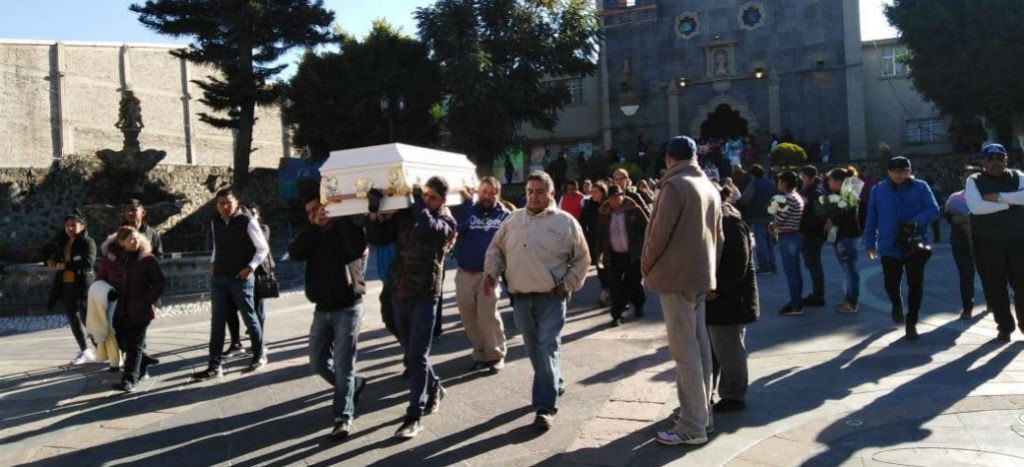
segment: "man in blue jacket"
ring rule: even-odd
[[[485,254],[495,234],[503,222],[511,213],[500,201],[500,182],[493,177],[487,177],[481,180],[476,191],[478,199],[475,204],[469,187],[462,190],[463,204],[455,212],[458,235],[454,250],[458,268],[455,279],[457,303],[463,326],[472,345],[473,371],[487,369],[493,374],[503,369],[506,352],[506,341],[501,317],[497,310],[498,293],[484,293],[483,286],[485,276],[483,269]]]
[[[928,225],[938,216],[938,204],[928,184],[911,176],[912,171],[909,159],[902,157],[894,157],[888,163],[888,178],[871,189],[864,235],[865,248],[869,259],[874,260],[881,256],[885,288],[892,304],[892,318],[897,324],[904,323],[904,318],[901,289],[902,278],[905,270],[909,289],[907,301],[909,309],[905,321],[907,340],[918,340],[916,325],[923,295],[924,268],[931,255],[927,232]]]

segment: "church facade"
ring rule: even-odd
[[[730,137],[767,132],[815,143],[828,135],[836,159],[861,159],[868,153],[864,114],[864,83],[858,4],[857,0],[606,0],[598,4],[605,37],[601,55],[604,101],[602,135],[605,145],[636,139],[637,134],[645,134],[648,141],[662,141],[675,134],[688,134],[697,137]]]

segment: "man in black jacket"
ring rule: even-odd
[[[759,312],[758,294],[752,250],[750,229],[742,219],[738,210],[727,202],[730,189],[722,190],[723,206],[723,230],[725,238],[722,255],[716,271],[717,289],[708,293],[706,305],[706,317],[713,353],[716,388],[720,399],[713,407],[714,412],[721,413],[745,409],[745,395],[748,384],[747,357],[744,341],[746,325],[757,320]]]
[[[824,306],[824,275],[821,257],[821,251],[827,237],[825,231],[825,221],[818,213],[819,199],[827,194],[819,177],[817,167],[808,165],[801,168],[799,176],[801,184],[800,196],[804,199],[805,206],[800,223],[800,232],[803,238],[801,248],[804,264],[810,275],[812,283],[812,293],[808,296],[803,298],[802,305],[806,307]]]
[[[319,200],[315,197],[305,203],[306,216],[311,225],[294,240],[289,249],[292,260],[305,261],[305,293],[308,300],[315,304],[314,318],[310,329],[309,356],[311,369],[334,387],[333,408],[335,422],[331,435],[342,439],[351,433],[356,399],[365,385],[365,378],[355,375],[358,339],[363,312],[362,297],[365,291],[364,271],[367,253],[367,244],[363,230],[351,217],[329,218]]]

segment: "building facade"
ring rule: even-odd
[[[199,113],[216,113],[199,101],[203,92],[191,81],[218,74],[215,69],[190,63],[171,55],[172,45],[27,41],[0,40],[0,167],[43,167],[70,155],[86,156],[102,149],[121,149],[123,136],[116,126],[122,89],[131,89],[139,100],[144,126],[140,136],[141,148],[167,151],[162,164],[232,166],[233,133],[200,122]],[[279,159],[290,155],[288,134],[282,125],[279,109],[275,106],[257,108],[251,164],[253,168],[278,166]]]

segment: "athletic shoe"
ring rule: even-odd
[[[780,316],[799,316],[804,314],[803,308],[799,307],[795,307],[791,305],[786,305],[778,312]]]
[[[423,427],[419,418],[412,418],[406,417],[394,436],[401,439],[411,439],[417,436],[422,431]]]
[[[544,409],[539,409],[536,413],[535,419],[533,423],[534,426],[541,429],[546,430],[550,429],[552,427],[555,416],[555,413],[549,411]]]
[[[223,377],[224,373],[222,367],[218,366],[219,367],[212,367],[198,374],[194,375],[193,379],[198,380],[205,380],[210,379],[219,378]]]
[[[842,314],[850,314],[859,312],[858,306],[847,301],[844,301],[835,307],[835,312]]]
[[[699,445],[707,443],[708,439],[707,435],[701,436],[694,436],[682,435],[678,433],[673,429],[658,432],[655,439],[658,443],[671,446],[680,445]]]
[[[331,436],[336,438],[343,439],[347,437],[351,431],[351,420],[343,420],[336,423],[335,424],[331,432]]]
[[[427,415],[436,414],[439,410],[439,405],[446,395],[446,391],[439,383],[435,390],[429,394],[423,414]]]

